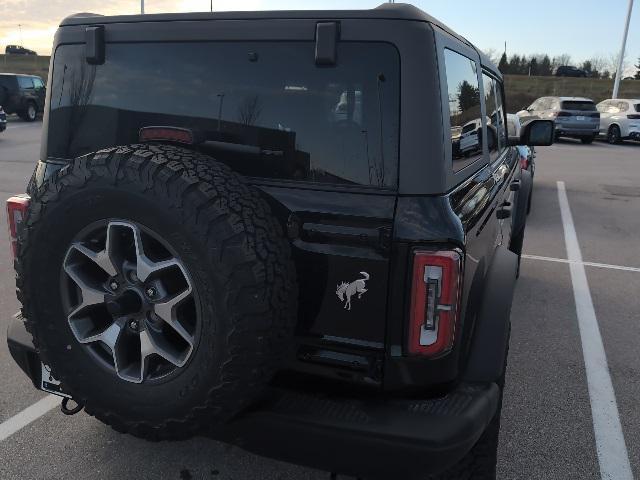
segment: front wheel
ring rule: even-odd
[[[36,120],[37,116],[37,109],[35,103],[31,102],[30,101],[22,114],[20,115],[22,119],[28,122],[32,122]]]
[[[609,144],[619,144],[621,141],[621,134],[620,129],[617,125],[613,125],[608,129],[607,136],[607,140]]]

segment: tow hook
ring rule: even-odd
[[[61,405],[61,412],[66,415],[70,416],[79,413],[84,407],[84,403],[78,401],[74,399],[64,397],[62,400]],[[68,404],[70,400],[77,404],[74,408],[68,408]]]

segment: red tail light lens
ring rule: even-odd
[[[186,144],[194,144],[194,136],[192,131],[188,129],[175,127],[150,126],[141,128],[139,132],[139,141],[143,142],[154,141],[168,141]]]
[[[640,119],[640,114],[630,114],[626,116],[628,117],[626,118],[636,120]]]
[[[18,230],[20,225],[26,216],[30,201],[30,197],[24,193],[23,195],[12,196],[6,201],[7,211],[7,220],[13,258],[15,258],[17,254],[17,244]]]
[[[450,351],[453,345],[457,325],[462,275],[462,256],[456,251],[438,251],[434,252],[418,251],[414,253],[410,319],[408,339],[408,352],[413,355],[438,356]]]
[[[526,156],[521,156],[520,159],[520,165],[521,169],[526,170],[528,167],[528,160]]]

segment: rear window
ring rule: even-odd
[[[47,156],[57,158],[73,158],[108,146],[135,143],[141,126],[168,125],[195,129],[202,132],[207,140],[202,148],[244,175],[315,182],[396,187],[399,125],[399,60],[397,50],[390,43],[339,43],[337,65],[329,67],[315,65],[314,42],[212,42],[196,43],[107,44],[104,65],[92,66],[84,60],[84,45],[64,45],[56,50],[52,85]]]
[[[596,111],[596,107],[593,102],[583,101],[564,101],[563,100],[561,110],[588,111]]]
[[[638,104],[634,104],[633,106],[636,112],[640,112],[640,103],[636,103]]]

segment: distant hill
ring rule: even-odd
[[[513,113],[530,105],[537,97],[554,95],[563,96],[583,96],[593,99],[596,103],[611,97],[613,86],[613,80],[607,79],[553,77],[547,76],[543,77],[518,75],[505,75],[506,100],[508,112]],[[22,73],[40,75],[46,82],[50,56],[31,56],[9,55],[0,54],[0,72]],[[640,80],[623,80],[621,84],[619,98],[640,98]]]
[[[578,78],[558,77],[544,77],[516,75],[505,75],[505,84],[507,109],[509,113],[514,113],[529,105],[536,99],[543,96],[578,96],[590,98],[597,103],[605,99],[611,98],[614,80],[608,79]],[[640,98],[640,80],[623,80],[620,85],[619,98]]]
[[[46,82],[49,66],[50,56],[11,55],[0,54],[0,73],[17,73],[32,74],[40,76]]]

